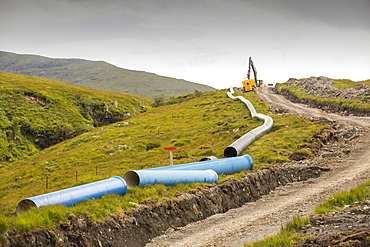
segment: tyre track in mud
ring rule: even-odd
[[[280,187],[257,201],[248,203],[238,209],[232,209],[225,213],[214,215],[204,220],[192,223],[176,229],[171,228],[164,234],[153,239],[147,246],[240,246],[278,233],[282,226],[297,216],[306,216],[313,212],[315,208],[329,197],[343,191],[347,191],[370,179],[370,135],[369,131],[370,123],[370,117],[342,116],[338,114],[328,113],[300,104],[296,104],[286,100],[283,96],[274,94],[270,88],[259,88],[258,93],[263,100],[282,111],[289,114],[293,114],[307,118],[324,118],[336,121],[340,124],[360,126],[364,130],[364,134],[352,144],[350,155],[343,158],[331,157],[325,159],[318,157],[308,161],[327,166],[332,171],[324,173],[318,178],[300,182],[296,182]]]

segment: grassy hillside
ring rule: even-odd
[[[169,165],[169,154],[162,147],[173,146],[179,147],[174,152],[175,165],[197,161],[204,157],[212,155],[222,158],[224,149],[242,135],[263,123],[257,119],[252,119],[245,105],[239,101],[228,98],[225,91],[196,93],[186,101],[150,109],[144,113],[132,117],[124,122],[115,123],[96,129],[55,145],[29,158],[9,164],[3,163],[0,169],[0,207],[4,210],[0,211],[0,232],[13,225],[21,231],[37,226],[52,227],[54,222],[65,219],[69,213],[79,215],[88,212],[93,220],[105,218],[108,214],[118,214],[144,199],[153,198],[160,200],[173,196],[178,192],[189,191],[200,185],[196,184],[171,186],[155,185],[144,188],[130,189],[125,196],[108,195],[100,199],[83,202],[68,208],[61,206],[43,207],[39,209],[33,209],[16,217],[14,215],[16,205],[22,199],[58,190],[115,176],[122,176],[129,170]],[[312,137],[322,126],[292,115],[272,115],[275,122],[273,130],[258,140],[243,153],[251,155],[255,163],[255,169],[289,160],[289,154],[296,152],[311,152],[303,147],[311,144]],[[269,114],[267,105],[263,104],[256,94],[250,92],[242,95],[253,102],[258,113]],[[221,181],[225,180],[229,176],[220,176]],[[233,176],[240,177],[245,171]],[[46,178],[48,178],[48,188],[46,188]]]
[[[117,67],[102,61],[91,61],[79,59],[55,59],[33,55],[22,55],[0,51],[0,71],[10,72],[20,74],[47,78],[96,89],[114,92],[126,93],[143,96],[149,98],[154,98],[157,96],[162,95],[166,97],[171,96],[176,96],[191,93],[195,91],[212,91],[216,89],[208,86],[190,82],[188,81],[161,76],[151,73],[140,71],[129,70]]]
[[[123,120],[131,116],[140,113],[146,109],[142,106],[147,106],[151,104],[152,100],[137,96],[125,94],[113,93],[91,89],[51,80],[47,79],[20,75],[4,72],[0,72],[0,127],[2,131],[0,137],[0,144],[1,150],[0,157],[0,161],[10,161],[34,154],[39,150],[50,146],[88,131],[92,130],[96,127]]]

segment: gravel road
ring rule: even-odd
[[[274,94],[270,88],[259,88],[258,93],[260,97],[275,108],[286,113],[298,115],[307,118],[324,118],[335,121],[341,126],[353,126],[363,129],[363,134],[356,141],[347,143],[351,147],[349,153],[344,157],[329,156],[324,158],[319,156],[308,161],[329,167],[331,171],[324,173],[318,178],[305,181],[292,183],[279,188],[255,202],[248,203],[239,208],[230,210],[226,213],[214,215],[204,220],[192,223],[184,227],[173,229],[168,229],[166,233],[153,239],[147,246],[241,246],[280,232],[280,228],[296,216],[306,216],[313,212],[315,208],[329,197],[343,191],[347,191],[370,179],[370,131],[370,117],[342,116],[338,114],[328,113],[299,104],[292,103],[281,96]]]

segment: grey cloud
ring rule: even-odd
[[[260,73],[287,64],[297,67],[295,71],[307,70],[305,66],[316,63],[317,56],[328,64],[336,63],[339,52],[348,57],[366,57],[369,52],[367,41],[370,36],[368,24],[370,23],[370,0],[210,0],[24,0],[0,0],[0,27],[2,31],[1,48],[14,52],[40,52],[47,56],[75,56],[112,61],[118,66],[150,71],[155,66],[162,69],[164,75],[172,70],[195,77],[203,71],[209,71],[204,77],[211,81],[211,75],[218,81],[221,73],[227,78],[234,76],[241,70],[242,75],[249,56],[253,57],[258,66]],[[351,36],[357,37],[362,43],[358,45]],[[264,63],[271,68],[263,68]],[[366,61],[359,65],[365,67]],[[226,70],[235,71],[227,74]]]
[[[370,0],[293,0],[267,0],[263,1],[253,0],[242,0],[240,1],[251,3],[257,7],[277,13],[297,21],[310,21],[316,24],[320,23],[338,27],[349,28],[358,28],[366,30],[369,30],[370,16],[369,14],[370,10]]]

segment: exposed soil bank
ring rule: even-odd
[[[47,229],[35,229],[29,232],[18,234],[9,230],[7,234],[6,243],[2,243],[3,246],[128,246],[132,247],[143,246],[156,236],[163,234],[169,228],[181,227],[215,214],[226,212],[230,209],[239,207],[248,202],[255,201],[276,188],[291,182],[302,181],[320,176],[322,172],[328,170],[313,164],[304,165],[284,165],[278,168],[270,168],[253,171],[240,180],[230,179],[217,186],[204,186],[193,194],[183,194],[178,196],[176,200],[166,200],[158,205],[140,205],[136,209],[126,212],[123,217],[111,216],[103,222],[92,222],[87,215],[79,218],[71,214],[68,220],[59,224],[55,230]]]
[[[331,246],[370,246],[370,200],[366,204],[362,205],[358,204],[348,205],[343,209],[335,212],[332,212],[327,215],[311,215],[310,220],[311,224],[305,227],[300,228],[298,232],[302,233],[309,234],[309,237],[296,243],[294,246],[299,247],[308,247]]]

